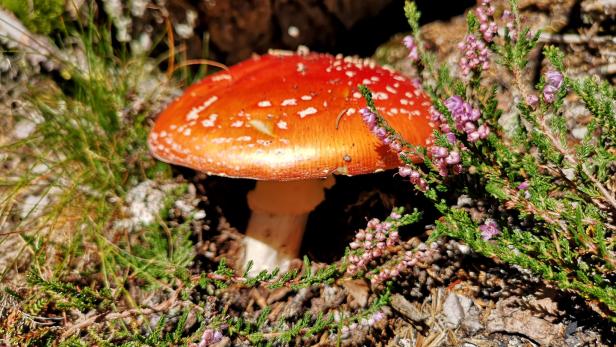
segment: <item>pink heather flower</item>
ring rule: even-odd
[[[447,164],[451,165],[458,164],[460,161],[460,156],[459,152],[453,151],[449,153],[450,154],[446,157],[445,161],[446,159]]]
[[[461,96],[455,95],[450,97],[444,102],[444,103],[448,110],[452,113],[458,113],[463,112],[464,105],[465,103]]]
[[[543,90],[544,101],[548,103],[553,103],[556,98],[556,94],[561,87],[563,83],[563,75],[559,72],[555,70],[549,70],[545,75],[546,83]]]
[[[359,110],[363,120],[370,129],[373,129],[376,125],[376,121],[377,119],[375,114],[367,108],[363,108]]]
[[[556,99],[555,94],[558,90],[558,89],[551,85],[546,85],[543,90],[543,93],[545,102],[549,103],[553,103],[555,100]]]
[[[206,329],[203,333],[201,339],[201,340],[198,345],[194,344],[193,345],[193,346],[202,347],[206,347],[216,343],[222,340],[223,336],[222,333],[216,330],[212,329]]]
[[[399,142],[394,140],[395,141],[391,141],[391,144],[390,142],[389,146],[393,151],[398,153],[402,150],[402,146]]]
[[[447,157],[449,153],[448,152],[447,148],[444,147],[434,146],[431,149],[431,153],[434,159],[435,158],[443,158]]]
[[[539,99],[536,95],[532,94],[527,96],[526,97],[526,102],[529,106],[533,108],[537,106]]]
[[[479,30],[485,42],[492,42],[494,37],[497,32],[497,27],[495,22],[491,18],[494,14],[495,10],[493,6],[491,5],[491,1],[487,0],[484,0],[481,2],[481,6],[477,7],[475,13],[479,21],[480,25]]]
[[[413,170],[411,167],[407,166],[401,166],[403,167],[399,167],[399,172],[400,176],[405,177],[406,177],[410,176],[413,171]]]
[[[480,134],[477,132],[473,132],[469,134],[468,137],[467,137],[470,142],[477,142],[480,138]]]
[[[387,132],[385,128],[380,127],[376,126],[378,127],[373,128],[373,132],[377,137],[379,140],[384,141],[387,136]]]
[[[479,226],[479,229],[484,240],[488,240],[497,235],[500,234],[500,230],[497,223],[492,219],[488,218],[483,224]]]
[[[450,144],[454,144],[456,143],[456,139],[455,134],[451,132],[447,132],[446,135],[446,137],[448,141]]]
[[[563,75],[559,72],[555,70],[551,70],[546,73],[546,80],[548,84],[553,86],[557,89],[558,89],[562,86],[563,80]]]
[[[467,135],[467,139],[472,142],[475,142],[479,140],[484,139],[488,136],[490,132],[488,127],[483,124],[478,126],[475,122],[481,118],[481,112],[477,109],[472,107],[469,103],[464,101],[461,96],[455,95],[445,100],[444,104],[451,113],[453,119],[454,119],[456,127],[459,131],[464,131]],[[455,143],[455,135],[453,136],[447,134],[448,140],[452,139],[450,142]]]
[[[517,186],[518,191],[519,190],[527,190],[529,187],[529,182],[527,181],[525,181],[521,183]]]
[[[445,121],[445,119],[441,113],[436,110],[437,109],[432,106],[431,106],[429,111],[431,116],[431,121],[436,122],[441,122]]]
[[[364,230],[359,230],[355,236],[354,240],[349,245],[352,251],[348,258],[349,264],[347,268],[347,273],[354,274],[363,269],[371,262],[383,256],[387,251],[387,247],[392,247],[396,245],[401,241],[397,230],[398,226],[395,221],[400,219],[401,215],[393,211],[390,216],[390,221],[384,221],[374,218],[367,222],[367,228]]]
[[[508,36],[513,42],[517,41],[517,37],[518,35],[515,23],[515,18],[512,12],[508,10],[504,10],[502,15],[502,19],[505,21],[505,25],[508,30]]]
[[[464,124],[464,131],[468,133],[471,133],[475,131],[476,129],[476,125],[473,123],[469,121]]]
[[[481,139],[485,139],[490,134],[490,130],[485,124],[481,124],[477,130]]]
[[[409,35],[404,37],[403,42],[405,46],[409,49],[409,53],[408,57],[411,61],[415,62],[419,59],[419,55],[418,51],[417,46],[412,36]]]
[[[489,50],[483,41],[471,34],[467,34],[463,42],[458,45],[464,56],[460,59],[459,65],[463,76],[468,76],[472,70],[479,71],[489,69]]]

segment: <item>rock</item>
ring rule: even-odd
[[[581,140],[585,137],[588,132],[588,131],[587,127],[583,126],[585,127],[578,127],[574,128],[571,132],[572,136],[576,139]]]
[[[342,285],[357,304],[360,307],[364,307],[368,304],[369,290],[368,292],[369,287],[365,281],[360,279],[355,280],[345,280],[341,282]]]
[[[502,332],[506,332],[510,334],[517,334],[525,336],[543,346],[558,345],[554,342],[562,340],[563,333],[565,328],[562,323],[554,323],[542,318],[535,316],[535,311],[517,303],[517,297],[510,297],[497,303],[496,307],[487,318],[486,331],[489,333]],[[544,302],[539,305],[547,305]]]
[[[443,313],[446,317],[445,322],[446,326],[452,329],[457,328],[468,314],[470,309],[473,304],[472,300],[468,297],[462,296],[452,292],[447,297],[443,305]]]

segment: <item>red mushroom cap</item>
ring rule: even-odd
[[[149,136],[149,144],[154,156],[163,161],[189,167],[209,174],[265,180],[293,180],[325,177],[332,173],[351,175],[370,173],[400,165],[399,158],[376,138],[363,123],[359,111],[366,103],[356,86],[365,83],[372,91],[377,109],[396,130],[410,143],[424,145],[432,130],[429,121],[429,101],[408,78],[365,59],[311,53],[306,55],[292,54],[271,54],[254,57],[223,71],[211,75],[190,87],[159,116]]]

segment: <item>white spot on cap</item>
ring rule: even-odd
[[[304,95],[300,97],[302,101],[303,100],[306,101],[312,100],[312,96],[308,95]]]
[[[299,114],[301,118],[303,118],[309,115],[311,115],[317,113],[317,109],[313,107],[309,107],[297,113]]]
[[[216,75],[212,77],[212,81],[230,80],[232,79],[231,75],[227,74],[219,74],[221,75]]]
[[[219,99],[218,98],[217,96],[213,96],[204,102],[199,106],[192,108],[187,115],[186,118],[187,121],[195,120],[199,118],[199,114],[210,106]]]
[[[296,71],[301,73],[305,72],[306,68],[305,70],[305,65],[302,63],[298,63],[296,69]]]
[[[351,108],[347,109],[346,113],[347,115],[351,115],[356,113],[356,109],[354,108]]]
[[[163,137],[165,137],[169,134],[165,131],[161,131],[160,134],[161,139]]]
[[[288,129],[288,125],[286,121],[282,120],[281,120],[277,122],[277,127],[281,129]]]
[[[356,73],[353,71],[346,71],[345,73],[349,78],[353,78],[351,77],[355,76]]]
[[[373,84],[371,83],[373,82],[368,79],[363,79],[362,84],[367,85]]]
[[[208,118],[202,121],[201,123],[203,127],[212,127],[214,126],[218,116],[217,114],[210,114]]]
[[[359,99],[362,97],[361,93],[357,92],[354,92],[353,95],[354,98]]]
[[[375,82],[378,82],[380,80],[379,77],[376,76],[372,76],[370,79]]]
[[[150,134],[150,138],[154,141],[156,141],[158,138],[159,134],[155,132],[153,132]]]
[[[413,94],[412,94],[409,92],[405,92],[405,96],[409,98],[413,98],[414,97]]]
[[[231,138],[219,137],[220,138],[215,138],[210,141],[215,144],[219,144],[231,142],[232,139]]]
[[[396,108],[391,108],[390,111],[390,113],[394,114],[398,114],[398,109]]]
[[[405,81],[405,78],[401,76],[397,75],[393,75],[395,76],[393,78],[396,80],[401,81]]]
[[[386,89],[388,92],[393,94],[397,94],[397,93],[396,89],[391,86],[388,85],[387,84]]]
[[[258,106],[261,107],[271,107],[272,105],[270,101],[265,100],[263,101],[258,102]]]
[[[249,136],[242,136],[235,139],[238,141],[242,141],[246,142],[251,141],[252,138]]]
[[[377,92],[373,94],[374,99],[377,100],[386,100],[388,99],[388,95],[386,93],[382,92]]]
[[[182,133],[186,136],[190,136],[191,132],[191,128],[188,128]]]
[[[293,105],[297,105],[297,103],[296,99],[292,98],[290,99],[286,99],[282,101],[281,105],[284,106]]]
[[[400,99],[400,104],[403,105],[408,105],[409,103],[410,102],[406,99]]]
[[[233,127],[239,127],[243,126],[243,121],[239,120],[235,121],[230,125]]]

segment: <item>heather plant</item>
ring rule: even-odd
[[[406,2],[404,9],[413,33],[403,40],[421,76],[423,88],[432,101],[431,117],[435,130],[426,147],[408,145],[378,114],[368,87],[360,86],[369,106],[360,112],[368,128],[385,144],[398,153],[404,165],[398,169],[400,176],[405,177],[432,202],[441,214],[430,233],[428,245],[443,236],[462,240],[478,253],[527,269],[563,290],[573,291],[593,302],[592,308],[616,322],[616,289],[613,283],[616,263],[614,238],[616,207],[614,180],[616,172],[616,140],[615,89],[607,82],[591,76],[574,78],[568,75],[561,50],[553,46],[545,46],[542,51],[547,63],[534,87],[524,77],[532,73],[528,65],[529,55],[536,48],[539,34],[522,25],[515,0],[499,16],[491,0],[482,0],[477,9],[467,14],[468,33],[458,47],[462,56],[457,66],[442,65],[423,43],[418,23],[420,14],[413,2]],[[579,142],[572,141],[566,122],[566,108],[582,103],[591,117],[585,137]],[[497,100],[503,96],[514,102],[514,126],[507,130],[498,121],[507,110]],[[489,70],[511,79],[511,88],[498,87],[489,80]],[[391,256],[396,274],[411,262],[395,250]],[[366,231],[360,231],[350,249],[370,248],[359,242],[366,239]],[[389,270],[376,266],[374,279],[391,278]],[[355,269],[356,256],[351,252],[351,270]],[[412,157],[422,157],[423,164],[413,164]],[[383,227],[374,223],[367,230],[375,230]],[[373,251],[366,257],[373,258],[377,252]],[[429,246],[422,245],[419,252]]]

